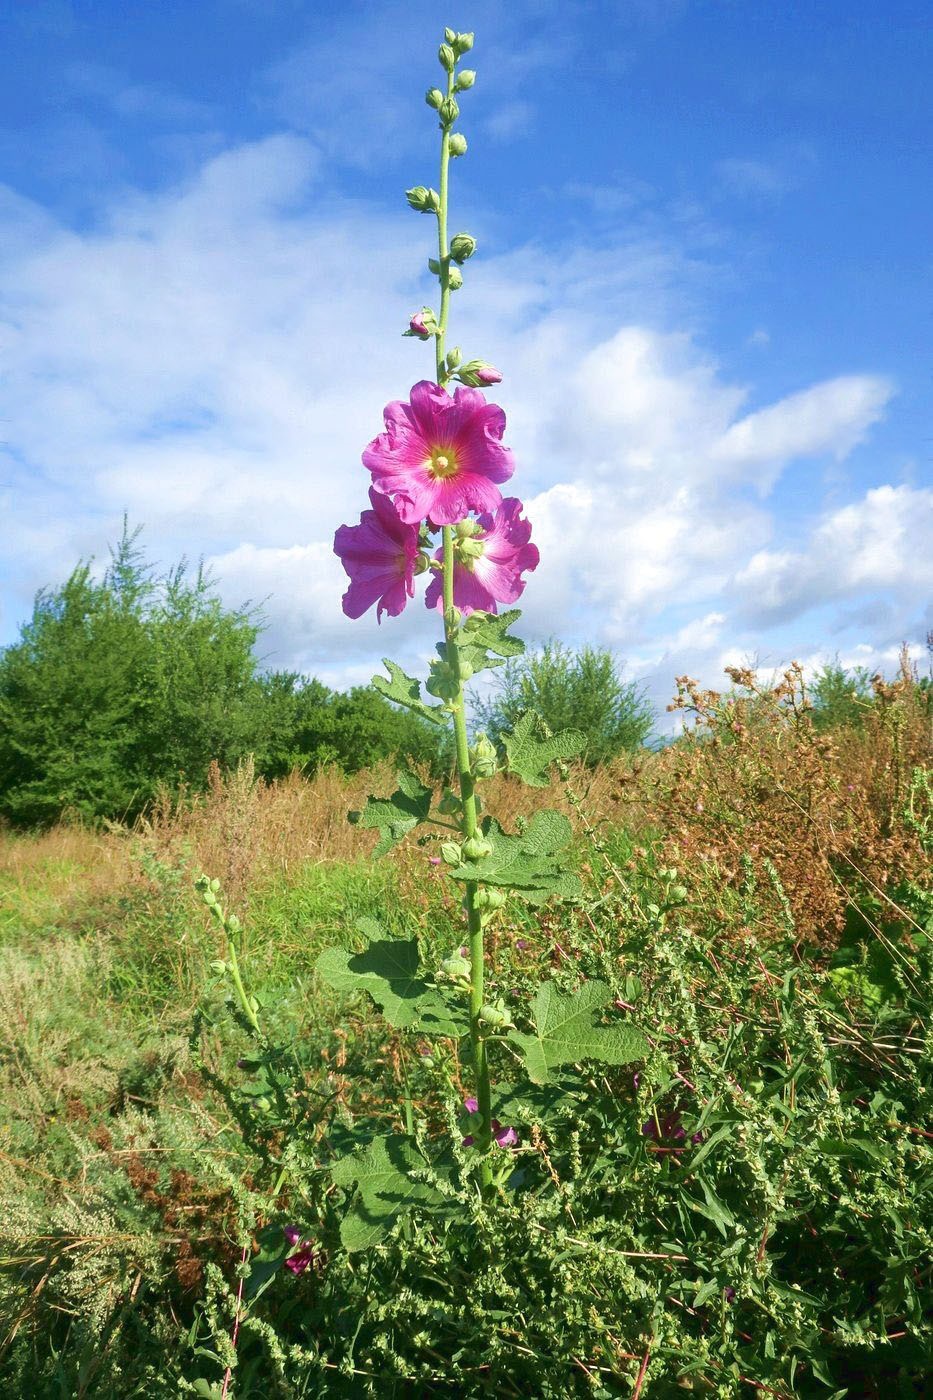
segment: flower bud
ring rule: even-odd
[[[458,233],[451,239],[450,248],[450,254],[454,261],[461,264],[471,257],[476,249],[476,240],[471,235],[464,233]]]
[[[481,1007],[479,1014],[480,1020],[494,1027],[499,1028],[509,1027],[513,1024],[511,1016],[507,1009],[501,1005],[486,1004]]]
[[[480,532],[481,528],[478,522],[470,518],[465,518],[457,523],[454,528],[456,539],[461,540],[471,538]]]
[[[471,962],[458,953],[442,960],[440,964],[440,970],[443,975],[454,978],[470,978],[472,970]]]
[[[241,923],[239,917],[235,914],[230,914],[227,918],[226,922],[228,931],[232,933],[236,933],[240,931],[241,927]]]
[[[455,86],[455,90],[460,91],[469,89],[474,85],[476,76],[475,71],[466,69],[460,72],[457,76]]]
[[[454,52],[454,48],[450,44],[445,42],[439,47],[438,54],[438,58],[441,65],[448,73],[453,72],[456,57]]]
[[[467,142],[466,137],[461,133],[457,132],[451,134],[449,140],[449,153],[452,158],[456,158],[465,154],[467,149]]]
[[[436,276],[440,274],[441,266],[439,260],[429,256],[428,263],[429,271]]]
[[[472,49],[474,42],[474,32],[458,33],[453,45],[458,57]]]
[[[474,667],[469,663],[461,660],[459,670],[459,678],[461,682],[465,682],[471,679],[474,673]]]
[[[472,861],[477,861],[489,855],[492,851],[492,847],[488,840],[478,835],[474,835],[468,838],[463,844],[463,854],[466,859]]]
[[[475,777],[486,778],[493,776],[498,769],[498,757],[496,748],[484,733],[479,733],[470,751],[470,757],[471,767]]]
[[[482,557],[485,551],[483,542],[472,538],[465,538],[460,541],[458,547],[458,551],[461,561],[464,562]]]
[[[459,347],[452,347],[448,352],[446,357],[448,369],[452,371],[458,367],[462,358],[462,353]]]
[[[227,969],[226,964],[223,960],[214,960],[209,963],[211,971],[218,975],[222,975],[225,974]]]
[[[463,276],[456,264],[450,266],[448,273],[448,285],[451,290],[457,290],[461,288],[463,284]]]
[[[418,186],[406,191],[406,198],[411,208],[419,212],[436,213],[440,207],[440,199],[438,194],[434,189]]]
[[[472,360],[459,367],[458,376],[460,382],[470,387],[486,387],[501,382],[503,376],[497,368],[480,360]]]
[[[212,878],[210,882],[209,888],[216,894],[220,889],[220,880],[217,878]]]
[[[480,907],[491,910],[495,910],[503,907],[507,900],[507,896],[505,892],[496,888],[488,887],[483,890],[478,892],[476,899]],[[480,903],[480,896],[483,896],[482,903]]]
[[[426,340],[437,334],[437,322],[432,308],[424,307],[421,311],[413,315],[410,320],[408,330],[402,334]]]
[[[454,842],[443,842],[440,848],[441,857],[445,864],[452,866],[458,866],[462,860],[462,854],[460,846]]]
[[[430,88],[425,95],[425,100],[428,105],[436,110],[439,109],[444,99],[444,95],[439,88]]]
[[[422,574],[430,568],[430,558],[423,552],[419,552],[416,558],[414,566],[414,574],[417,576]]]
[[[445,40],[450,46],[455,46],[458,36],[456,31],[446,26],[444,33]]]
[[[439,109],[439,115],[443,126],[450,126],[455,122],[460,113],[459,105],[454,97],[449,97],[444,99]]]

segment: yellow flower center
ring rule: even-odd
[[[455,455],[450,448],[433,451],[427,465],[427,470],[434,479],[439,480],[448,478],[456,474],[458,467]]]

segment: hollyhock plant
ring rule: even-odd
[[[381,621],[383,611],[392,616],[399,615],[414,592],[414,578],[419,556],[419,529],[415,526],[402,522],[392,504],[386,497],[371,489],[369,493],[372,509],[363,512],[357,526],[340,526],[335,535],[334,548],[352,582],[343,597],[343,611],[349,617],[356,620],[371,607],[377,604],[377,621]]]
[[[454,567],[454,602],[464,615],[480,610],[496,613],[498,603],[513,604],[521,595],[526,585],[521,573],[535,570],[539,561],[539,550],[530,541],[531,523],[522,518],[523,504],[516,498],[506,498],[493,515],[481,514],[475,524],[464,522]],[[425,594],[426,606],[443,609],[443,589],[440,577],[435,575]],[[443,551],[437,551],[435,558],[441,560]]]
[[[503,499],[498,485],[511,477],[514,467],[511,450],[502,444],[506,418],[500,407],[487,403],[482,391],[461,387],[451,396],[440,384],[422,380],[412,388],[409,401],[393,401],[384,409],[385,431],[372,441],[361,455],[364,464],[372,474],[374,490],[392,497],[400,520],[413,526],[428,518],[438,526],[455,524],[471,512],[494,511]]]

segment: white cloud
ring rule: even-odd
[[[1,197],[0,340],[5,360],[0,486],[9,506],[0,520],[11,612],[24,612],[31,593],[118,534],[124,507],[165,561],[208,554],[229,602],[265,599],[271,627],[264,646],[276,664],[357,678],[386,650],[409,660],[432,646],[420,606],[390,626],[344,620],[338,603],[346,581],[330,549],[334,528],[363,509],[368,480],[358,454],[380,425],[380,406],[428,371],[428,351],[399,334],[411,311],[424,300],[425,224],[339,199],[329,190],[319,148],[306,138],[279,135],[216,155],[184,183],[155,195],[125,195],[82,233],[59,227],[26,201]],[[521,473],[514,489],[526,498],[543,560],[525,596],[530,634],[596,638],[639,653],[644,674],[673,654],[712,654],[735,628],[735,601],[754,588],[770,617],[794,608],[799,556],[770,549],[774,522],[764,504],[749,504],[747,483],[768,484],[793,459],[821,454],[844,457],[879,417],[892,392],[886,380],[867,374],[828,380],[742,417],[749,389],[726,379],[713,357],[685,332],[661,332],[657,324],[676,324],[694,269],[678,246],[647,240],[496,252],[491,235],[454,315],[465,354],[484,353],[508,371],[501,392]],[[861,571],[844,594],[901,585],[905,509],[880,510],[873,537],[840,511],[818,536],[834,559],[857,536]],[[836,565],[812,575],[807,597],[841,598]],[[671,629],[663,618],[673,605],[684,613]]]
[[[762,550],[754,554],[736,576],[735,586],[742,598],[742,611],[749,620],[760,625],[791,619],[812,608],[871,590],[893,591],[910,607],[920,608],[933,585],[933,490],[886,485],[868,491],[861,500],[832,512],[813,529],[804,549]]]

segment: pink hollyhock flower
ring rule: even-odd
[[[498,1146],[503,1148],[517,1145],[518,1141],[518,1136],[516,1130],[511,1126],[503,1128],[496,1119],[492,1120],[493,1137]]]
[[[467,1111],[472,1114],[478,1112],[478,1100],[474,1097],[469,1097],[464,1100],[464,1106]]]
[[[471,511],[493,511],[503,499],[497,484],[508,480],[514,469],[511,451],[501,443],[506,418],[500,407],[488,403],[480,390],[460,387],[451,398],[445,389],[427,380],[413,386],[409,402],[393,401],[384,410],[386,431],[373,440],[361,455],[364,465],[372,472],[375,491],[394,498],[399,518],[407,524],[416,524],[429,517],[436,525],[450,525],[462,519]]]
[[[495,367],[491,365],[487,365],[476,371],[475,377],[482,386],[489,386],[497,384],[501,382],[503,378],[502,373]]]
[[[489,514],[478,516],[479,531],[471,540],[482,545],[482,554],[465,562],[456,562],[454,568],[454,603],[465,615],[477,609],[495,613],[498,603],[515,603],[526,586],[521,572],[535,570],[539,561],[539,550],[530,541],[531,523],[521,518],[523,504],[516,498],[505,498],[493,517]],[[435,573],[425,595],[426,606],[443,610],[443,588],[441,576]],[[435,558],[442,559],[442,551],[437,551]]]
[[[298,1276],[305,1271],[314,1260],[316,1253],[311,1239],[302,1239],[300,1230],[295,1226],[286,1226],[283,1232],[288,1243],[297,1251],[289,1256],[284,1262],[285,1267]]]
[[[425,340],[429,339],[432,333],[428,328],[422,313],[417,313],[410,318],[409,329],[411,334],[421,339]]]
[[[363,512],[357,526],[340,526],[335,535],[334,548],[352,582],[343,597],[343,610],[348,617],[356,619],[376,603],[379,622],[384,611],[391,616],[399,615],[414,592],[415,567],[419,552],[419,532],[416,526],[403,523],[389,500],[371,488],[369,493],[372,509]]]

